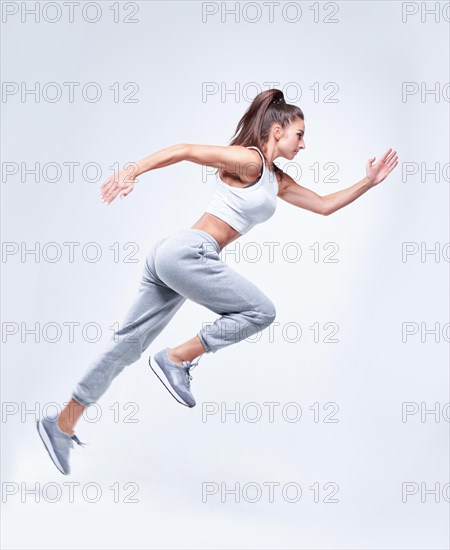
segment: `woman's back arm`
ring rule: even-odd
[[[259,176],[261,169],[261,159],[258,153],[253,149],[248,149],[243,146],[224,146],[193,144],[188,144],[184,143],[171,146],[151,154],[136,163],[135,177],[145,172],[167,166],[184,160],[196,163],[202,165],[212,167],[242,176],[251,179]]]

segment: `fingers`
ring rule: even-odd
[[[100,189],[100,198],[104,203],[109,204],[115,198],[117,194],[121,189],[121,174],[116,173],[109,176],[102,185]]]
[[[397,166],[398,162],[398,160],[395,161],[391,164],[389,166],[389,170],[390,172]]]
[[[398,157],[395,151],[394,151],[392,155],[393,156],[390,156],[387,162],[388,165],[390,166],[397,163],[398,161]]]
[[[102,187],[102,190],[100,194],[100,198],[105,204],[109,204],[116,197],[120,190],[120,187],[112,181],[111,181],[104,187]]]
[[[384,162],[388,156],[389,154],[392,150],[392,148],[389,148],[380,159],[380,162]]]
[[[398,159],[397,152],[391,148],[389,148],[382,156],[377,164],[377,165],[381,165],[383,164],[389,168],[391,168],[391,169],[397,165],[398,161]]]
[[[115,184],[111,183],[110,187],[105,189],[101,195],[101,200],[107,205],[111,203],[117,196],[120,192],[120,198],[126,197],[133,189],[133,184],[126,187],[122,185]]]
[[[393,156],[389,161],[385,163],[385,167],[384,172],[385,170],[386,175],[385,177],[392,172],[395,167],[397,166],[398,162],[398,158],[397,156]]]
[[[111,182],[106,185],[107,186],[102,187],[100,195],[100,198],[103,202],[108,204],[111,200],[112,196],[112,191],[114,186],[115,185]]]
[[[101,188],[102,191],[106,188],[110,186],[113,182],[114,184],[114,175],[112,175],[108,177],[102,185]]]
[[[385,164],[389,166],[390,165],[397,160],[398,160],[397,153],[395,150],[389,149],[390,153],[388,154],[385,153],[383,161]]]
[[[396,151],[393,151],[386,160],[385,162],[385,166],[387,167],[389,171],[388,173],[390,173],[396,165],[397,167],[398,161],[398,156],[396,155]]]
[[[111,175],[104,183],[101,187],[100,194],[100,198],[104,203],[108,204],[113,201],[117,194],[120,190],[119,181],[115,180],[115,175]]]
[[[113,186],[113,176],[109,176],[106,180],[101,186],[100,191],[100,199],[104,202],[106,202],[107,197],[109,197],[111,187]]]
[[[122,189],[123,188],[115,184],[110,190],[104,197],[103,202],[104,202],[108,205],[109,204],[115,199]]]

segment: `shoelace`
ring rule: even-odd
[[[190,373],[190,370],[195,368],[198,364],[202,356],[200,356],[198,360],[194,363],[190,363],[189,361],[183,361],[182,364],[187,370],[185,371],[187,375],[186,384],[189,390],[190,388],[190,382],[193,378]]]
[[[78,445],[80,445],[84,447],[87,443],[84,443],[80,441],[78,437],[75,434],[71,436],[71,439],[75,441]]]

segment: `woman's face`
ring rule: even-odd
[[[277,144],[279,155],[276,155],[289,159],[293,159],[300,149],[305,149],[304,134],[305,128],[304,121],[298,117],[296,117],[293,122],[279,132],[279,138]]]

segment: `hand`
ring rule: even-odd
[[[375,165],[372,165],[376,157],[371,157],[368,161],[366,165],[366,176],[370,183],[372,187],[382,182],[397,165],[398,163],[398,158],[395,151],[389,148]]]
[[[132,170],[121,170],[116,174],[112,175],[102,184],[100,194],[101,200],[107,204],[110,204],[121,191],[120,199],[126,196],[134,189],[135,177]]]

